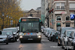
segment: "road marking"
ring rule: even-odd
[[[19,50],[23,50],[24,45],[23,47],[22,43],[20,46],[19,44]]]
[[[50,46],[50,48],[61,48],[61,46]]]
[[[16,40],[19,41],[19,39]]]

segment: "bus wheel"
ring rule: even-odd
[[[37,41],[40,43],[41,43],[41,40]]]

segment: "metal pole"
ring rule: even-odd
[[[48,15],[49,19],[49,29],[50,27],[50,17]]]
[[[53,13],[52,16],[52,29],[54,27],[53,24]]]
[[[4,27],[4,17],[3,19],[3,29]]]
[[[74,18],[74,27],[75,27],[75,18]],[[74,11],[74,15],[75,15],[75,11]],[[75,16],[74,16],[75,17]]]
[[[7,26],[8,24],[7,28],[9,26],[8,21],[8,17],[7,20]]]
[[[9,28],[10,26],[10,17],[9,19]]]
[[[75,17],[74,19],[74,28],[75,26]]]
[[[16,19],[15,21],[15,28],[16,26]]]

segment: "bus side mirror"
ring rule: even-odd
[[[18,29],[17,33],[21,32],[19,31]]]

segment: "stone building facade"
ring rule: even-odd
[[[70,19],[70,15],[75,13],[75,0],[50,0],[49,7],[49,11],[48,9],[49,13],[49,17],[48,15],[49,21],[49,27],[54,29],[57,30],[61,27],[74,27],[74,20],[72,20]],[[52,12],[50,11],[53,10]]]
[[[36,10],[32,9],[31,10],[24,12],[26,13],[25,17],[29,16],[31,13],[32,17],[37,17],[41,18],[41,11]]]

